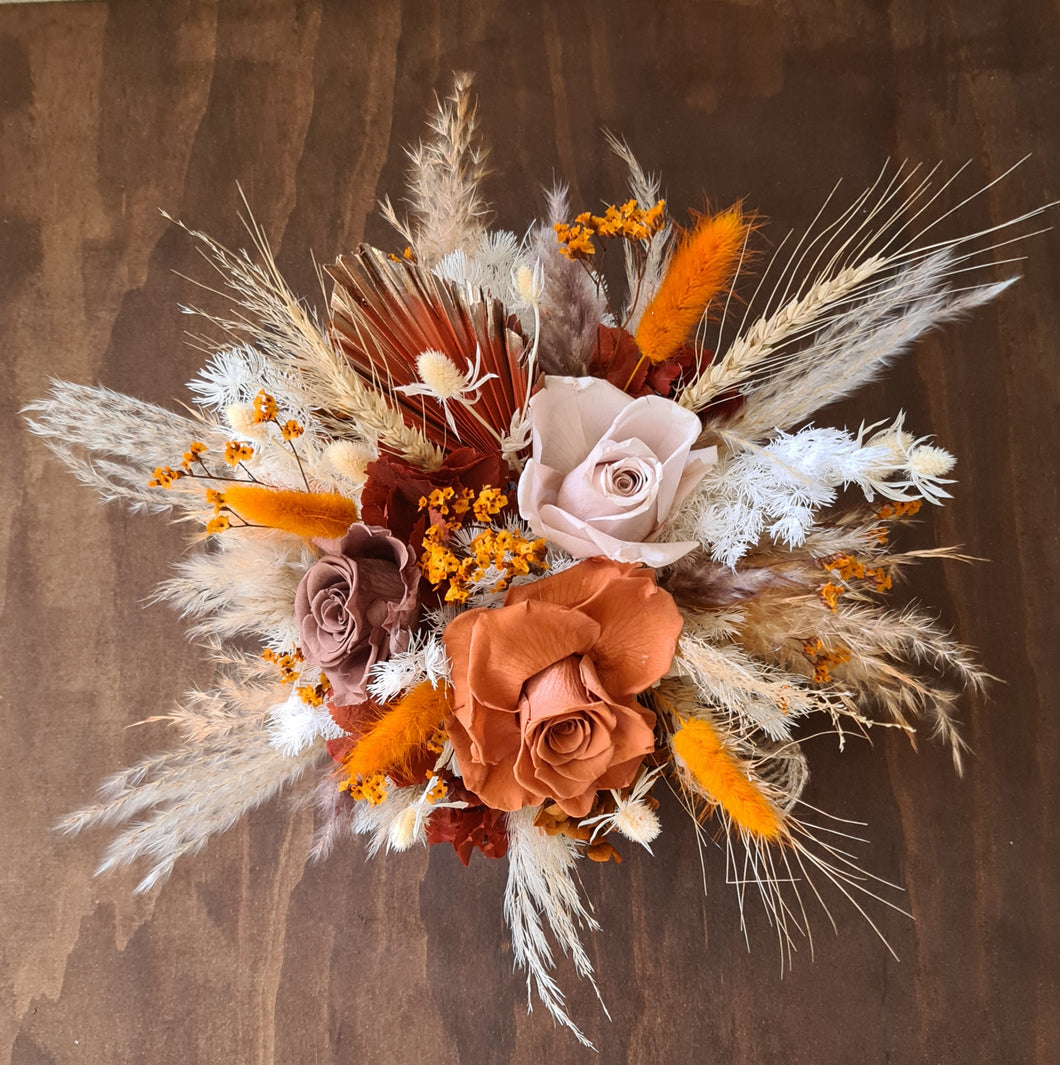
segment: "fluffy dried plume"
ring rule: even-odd
[[[232,637],[258,635],[275,650],[288,650],[298,644],[300,635],[292,612],[297,585],[316,556],[305,541],[287,534],[267,530],[231,529],[215,540],[217,550],[191,555],[177,565],[177,575],[164,582],[155,597],[173,602],[184,616],[198,619],[189,631],[192,636]]]
[[[703,216],[692,231],[681,235],[657,290],[645,308],[635,334],[638,345],[649,362],[658,363],[673,355],[692,335],[714,299],[729,288],[744,250],[751,225],[737,206],[713,215]]]
[[[711,808],[721,805],[738,829],[764,841],[780,841],[786,835],[782,816],[763,788],[756,783],[745,766],[725,748],[720,732],[704,717],[683,720],[670,740],[678,764],[684,771],[681,780],[690,782]]]
[[[189,742],[181,748],[145,759],[107,780],[101,789],[99,802],[63,818],[56,827],[71,834],[88,827],[122,826],[107,847],[98,873],[146,858],[152,865],[136,888],[142,893],[165,881],[180,857],[198,852],[212,836],[223,833],[247,813],[294,784],[319,763],[319,747],[292,758],[271,747],[266,722],[267,708],[276,696],[266,687],[234,687],[212,693],[212,715],[228,717],[230,728],[211,728],[208,742]],[[201,693],[193,694],[192,704],[202,699]]]
[[[317,493],[275,489],[256,484],[227,484],[223,492],[224,504],[250,525],[257,525],[297,535],[307,539],[341,537],[358,518],[356,503],[339,493]]]
[[[192,500],[179,481],[175,491],[166,491],[147,485],[154,467],[175,460],[195,438],[223,450],[227,438],[223,429],[214,424],[176,413],[105,388],[53,381],[49,397],[25,406],[28,427],[85,484],[97,490],[105,501],[120,500],[135,511],[166,512],[176,508],[198,510],[201,505],[201,492]]]
[[[508,814],[508,875],[504,903],[505,920],[511,932],[514,964],[527,972],[528,1008],[533,1009],[533,992],[558,1022],[569,1028],[583,1045],[592,1048],[592,1044],[575,1025],[565,1010],[564,996],[553,976],[554,958],[548,934],[553,936],[565,955],[570,957],[579,976],[590,980],[596,990],[592,966],[580,939],[581,930],[596,931],[600,928],[581,899],[574,878],[574,867],[579,854],[578,845],[565,835],[549,836],[534,825],[537,809],[528,808]]]
[[[427,682],[419,685],[390,707],[357,744],[343,762],[343,770],[351,780],[365,779],[373,775],[403,768],[425,746],[451,709],[451,691],[446,685],[435,686]]]
[[[401,221],[388,198],[381,204],[383,215],[408,242],[421,263],[430,267],[453,251],[471,252],[484,232],[489,205],[480,197],[479,185],[487,173],[487,154],[478,143],[476,109],[471,93],[472,75],[460,73],[455,76],[453,91],[445,100],[436,100],[436,112],[428,121],[433,137],[408,150],[410,165],[407,182],[407,200],[412,212],[411,220]]]
[[[580,263],[567,259],[561,252],[553,225],[568,220],[571,211],[566,186],[557,186],[548,193],[546,220],[534,229],[532,240],[533,255],[543,271],[544,284],[540,299],[540,326],[538,334],[538,363],[542,373],[563,376],[580,376],[586,373],[596,345],[599,326],[608,318],[606,295]]]

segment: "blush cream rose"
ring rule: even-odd
[[[651,569],[595,557],[548,578],[510,589],[502,607],[473,609],[458,616],[445,629],[444,642],[453,666],[454,710],[446,726],[466,787],[492,808],[511,811],[552,799],[571,817],[583,817],[590,812],[597,789],[630,786],[644,757],[654,750],[654,714],[635,699],[669,670],[683,622],[671,595],[657,587]]]
[[[531,400],[532,452],[518,484],[519,511],[536,535],[544,537],[577,558],[599,556],[658,567],[669,565],[699,545],[694,542],[655,542],[670,514],[717,460],[716,448],[693,449],[702,428],[696,415],[670,400],[655,396],[633,398],[603,379],[591,378],[546,377],[543,389]]]

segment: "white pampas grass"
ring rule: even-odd
[[[316,557],[310,545],[299,537],[273,530],[231,529],[213,541],[213,550],[192,555],[178,564],[177,574],[160,585],[155,597],[173,602],[184,616],[198,619],[189,632],[195,636],[213,635],[227,637],[255,634],[276,651],[289,650],[299,644],[301,638],[292,612],[297,585]]]
[[[793,726],[811,712],[824,712],[834,717],[844,709],[842,697],[828,689],[806,687],[805,678],[749,656],[738,644],[713,642],[699,627],[695,620],[690,620],[680,638],[675,659],[676,670],[690,678],[703,705],[718,708],[735,719],[741,732],[749,734],[759,731],[775,742],[791,739]]]
[[[177,462],[192,440],[201,440],[210,447],[223,449],[228,434],[215,424],[181,415],[105,388],[53,381],[49,397],[24,407],[29,429],[61,460],[71,468],[80,481],[97,490],[105,501],[120,500],[136,511],[165,512],[179,506],[188,506],[187,485],[178,481],[172,491],[148,486],[154,467]],[[198,500],[190,508],[197,510],[200,504]]]
[[[578,844],[564,835],[549,836],[533,824],[538,809],[530,808],[509,813],[507,820],[509,839],[508,858],[509,868],[504,904],[505,920],[511,932],[514,964],[527,972],[528,1010],[532,1010],[534,992],[556,1020],[570,1029],[582,1044],[591,1048],[592,1044],[575,1025],[564,1009],[564,995],[553,978],[554,957],[547,933],[551,932],[565,955],[570,956],[578,974],[591,982],[596,990],[592,966],[580,939],[580,930],[596,931],[599,927],[581,899],[574,878],[574,865],[579,855]]]
[[[263,685],[230,683],[209,693],[191,693],[188,706],[177,709],[171,717],[178,723],[197,717],[195,702],[210,704],[215,723],[194,742],[173,751],[148,757],[109,779],[101,786],[99,802],[63,818],[56,827],[71,833],[90,827],[122,826],[107,847],[98,873],[145,858],[152,864],[136,891],[146,892],[166,879],[181,856],[199,851],[211,836],[224,832],[247,813],[295,783],[319,762],[320,748],[309,749],[292,758],[270,746],[266,718],[269,706],[275,701],[275,689]],[[222,718],[226,727],[217,727]]]
[[[437,101],[437,111],[427,122],[434,136],[409,150],[408,203],[412,210],[412,220],[401,221],[388,198],[382,202],[383,214],[412,247],[421,263],[431,267],[446,255],[455,251],[469,252],[484,232],[488,206],[480,195],[479,186],[486,173],[486,152],[478,145],[476,111],[470,92],[472,77],[464,72],[455,75],[453,91],[444,101]]]
[[[755,403],[745,405],[730,421],[732,431],[756,438],[776,427],[785,428],[798,424],[822,407],[852,393],[876,377],[895,358],[929,330],[995,298],[1011,284],[1011,280],[960,291],[947,291],[944,280],[956,270],[951,253],[942,250],[880,282],[861,300],[826,326],[799,354],[784,363],[755,389]]]

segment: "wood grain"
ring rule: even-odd
[[[164,708],[204,670],[174,614],[143,602],[182,547],[180,530],[97,503],[21,429],[17,412],[55,377],[105,384],[162,404],[177,402],[201,355],[185,343],[179,304],[212,300],[179,275],[208,276],[189,239],[159,215],[160,207],[229,245],[240,245],[238,182],[295,289],[316,296],[314,265],[362,240],[393,244],[374,202],[401,189],[404,145],[417,139],[433,90],[446,91],[452,69],[476,70],[498,223],[520,233],[542,204],[541,188],[561,175],[583,206],[619,196],[623,179],[600,130],[621,131],[646,166],[662,171],[675,209],[742,198],[771,217],[773,237],[808,221],[838,176],[852,192],[870,182],[886,157],[969,165],[968,192],[1032,152],[1029,162],[962,211],[960,226],[983,227],[1056,198],[1060,156],[1060,12],[1054,0],[892,0],[774,0],[501,4],[459,0],[358,3],[226,1],[0,6],[0,354],[4,368],[0,533],[3,573],[0,924],[0,1059],[13,1063],[444,1062],[990,1063],[1060,1061],[1060,946],[1057,924],[1060,722],[1056,660],[1059,239],[1052,232],[1020,243],[1022,283],[972,321],[931,339],[837,419],[886,417],[900,407],[962,459],[955,500],[930,518],[925,539],[961,544],[988,564],[925,566],[916,589],[1006,683],[963,707],[974,758],[962,781],[930,742],[917,754],[892,735],[837,753],[831,740],[814,745],[812,801],[839,816],[868,821],[867,866],[903,884],[914,922],[878,906],[871,913],[902,960],[895,961],[852,907],[830,898],[838,934],[815,912],[815,942],[782,977],[768,924],[752,912],[748,953],[720,852],[708,853],[706,894],[691,831],[671,803],[657,852],[583,874],[603,929],[590,946],[613,1022],[607,1024],[589,988],[567,975],[572,1010],[601,1049],[594,1058],[538,1010],[528,1017],[501,921],[502,864],[475,859],[467,871],[443,848],[368,863],[352,844],[321,866],[303,865],[311,820],[277,801],[183,864],[160,894],[133,898],[131,876],[91,877],[103,840],[58,838],[48,826],[92,795],[101,776],[168,742],[163,726],[126,727]]]

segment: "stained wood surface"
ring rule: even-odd
[[[18,407],[44,393],[50,376],[104,385],[162,404],[178,403],[201,355],[185,342],[180,303],[217,304],[179,275],[208,278],[191,240],[160,216],[160,207],[231,246],[242,244],[238,182],[294,287],[321,303],[312,265],[367,240],[395,245],[374,207],[382,193],[401,194],[403,146],[417,139],[434,90],[446,91],[452,69],[474,69],[495,173],[489,187],[499,224],[522,233],[557,175],[586,208],[622,195],[623,175],[600,130],[621,131],[644,165],[662,172],[673,209],[745,199],[770,218],[773,239],[809,219],[839,176],[851,193],[871,182],[886,157],[970,167],[959,188],[969,193],[1033,152],[1022,168],[962,210],[959,226],[982,228],[1060,196],[1060,10],[1048,0],[745,1],[726,3],[241,2],[163,2],[0,6],[0,353],[4,366],[0,541],[4,561],[0,909],[0,1059],[18,1064],[404,1062],[1049,1063],[1060,1060],[1057,911],[1060,750],[1057,680],[1057,353],[1060,244],[1054,232],[1019,242],[1021,284],[972,320],[927,340],[887,380],[835,414],[849,425],[907,410],[912,424],[960,455],[959,484],[947,509],[929,515],[924,542],[960,543],[986,565],[924,565],[916,590],[1005,683],[962,706],[974,758],[963,781],[930,741],[916,754],[898,736],[811,745],[812,803],[868,825],[859,854],[871,870],[901,883],[914,921],[875,905],[868,911],[901,960],[894,960],[854,908],[829,895],[837,935],[822,912],[810,912],[815,936],[784,975],[768,923],[749,906],[748,952],[720,850],[706,853],[706,893],[691,829],[672,803],[654,858],[628,849],[624,863],[582,872],[603,930],[588,943],[611,1024],[587,986],[562,969],[573,1013],[601,1049],[594,1058],[538,1009],[529,1016],[501,921],[504,864],[475,858],[467,871],[442,847],[369,862],[353,843],[322,865],[303,865],[312,817],[276,801],[181,865],[164,891],[133,898],[131,875],[91,878],[104,837],[59,838],[48,826],[91,798],[102,776],[171,741],[162,724],[127,727],[163,710],[207,669],[170,610],[144,602],[183,547],[180,529],[96,503],[19,425]]]

